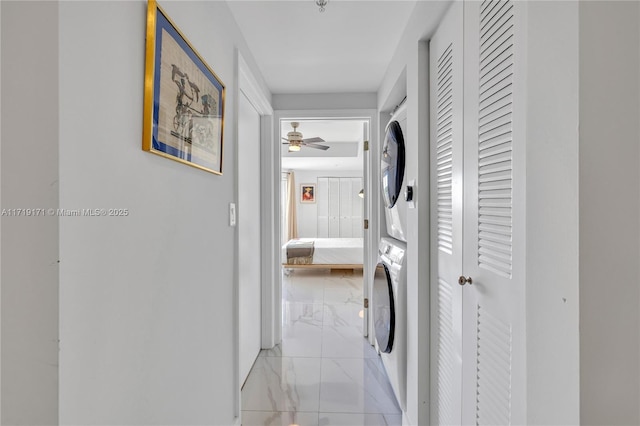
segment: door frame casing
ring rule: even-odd
[[[243,266],[237,270],[238,284],[239,332],[240,386],[244,385],[252,366],[262,347],[262,299],[261,295],[262,269],[262,253],[260,245],[255,244],[256,233],[261,240],[261,217],[253,213],[260,210],[261,204],[260,196],[255,197],[249,189],[259,187],[262,178],[260,174],[261,166],[260,144],[262,116],[241,88],[238,97],[238,125],[236,150],[237,166],[237,197],[236,216],[237,252],[238,264]]]
[[[363,271],[363,279],[368,288],[366,293],[370,294],[372,283],[371,274],[377,260],[377,247],[380,236],[379,217],[377,210],[372,207],[377,205],[379,194],[379,168],[372,169],[371,165],[375,164],[378,141],[377,132],[372,130],[378,128],[377,109],[325,109],[321,110],[274,110],[272,141],[280,141],[280,122],[284,119],[359,119],[369,120],[369,153],[364,153],[363,158],[369,162],[369,176],[363,175],[365,187],[370,187],[370,196],[365,196],[365,211],[362,218],[369,220],[369,230],[364,232],[364,253],[365,261]],[[282,311],[281,301],[282,297],[281,251],[279,243],[280,229],[280,181],[281,164],[280,145],[274,142],[271,148],[276,148],[267,153],[272,161],[273,169],[270,176],[263,179],[263,184],[268,182],[271,186],[262,192],[270,196],[272,201],[277,200],[271,204],[272,210],[268,213],[272,221],[268,224],[272,229],[276,244],[270,247],[271,253],[262,255],[264,259],[273,259],[271,265],[274,270],[273,281],[263,281],[263,299],[268,298],[272,303],[269,310],[263,310],[263,331],[268,330],[271,334],[263,336],[263,342],[268,341],[274,345],[281,341],[282,327],[281,321]],[[367,329],[372,330],[372,316],[368,315]],[[369,333],[368,339],[373,345],[373,333]],[[263,215],[267,212],[263,208]]]
[[[269,160],[269,152],[274,145],[271,141],[273,121],[273,109],[267,96],[240,51],[236,49],[237,70],[238,74],[236,100],[242,92],[260,115],[260,156],[261,196],[260,200],[261,210],[260,218],[261,276],[261,287],[267,282],[271,281],[275,273],[273,258],[273,250],[270,249],[273,239],[270,214],[272,201],[267,192],[272,184],[268,181],[274,164]],[[239,287],[239,271],[241,254],[238,249],[239,245],[239,235],[236,228],[235,235],[234,286],[233,292],[234,306],[234,322],[233,326],[234,344],[234,393],[235,397],[234,406],[235,423],[239,425],[241,407],[240,358],[240,310]],[[265,316],[272,315],[269,311],[273,305],[269,299],[265,300],[266,294],[262,290],[261,303],[261,347],[265,348],[265,336],[269,336],[269,330],[265,330],[266,321]],[[238,158],[237,154],[234,181],[234,198],[236,202],[239,198]],[[237,135],[240,121],[236,118],[235,129]],[[239,104],[235,103],[235,116],[238,117]]]

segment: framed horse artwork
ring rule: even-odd
[[[225,86],[183,34],[154,0],[148,0],[145,74],[143,141],[142,146],[144,150],[216,174],[222,175]]]

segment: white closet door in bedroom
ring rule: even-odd
[[[362,188],[362,178],[347,178],[321,177],[317,180],[317,196],[318,238],[341,238],[362,237],[362,218],[363,200],[357,195]]]
[[[339,202],[340,210],[340,237],[352,237],[352,231],[351,219],[352,213],[352,183],[350,179],[341,179],[340,184],[340,198]]]
[[[329,237],[329,202],[328,198],[329,188],[329,183],[327,178],[321,178],[317,180],[316,196],[317,214],[317,236],[323,238]]]
[[[358,194],[363,188],[363,178],[351,178],[351,192],[350,196],[351,210],[350,223],[351,233],[351,237],[363,237],[363,218],[364,200]]]
[[[329,210],[328,227],[328,237],[333,238],[340,237],[340,178],[328,178],[328,205]]]
[[[486,0],[482,2],[453,3],[431,43],[431,109],[432,227],[435,238],[433,251],[435,270],[432,276],[433,358],[432,393],[435,400],[432,424],[525,424],[526,359],[524,218],[525,194],[525,111],[524,44],[526,3],[509,0]]]

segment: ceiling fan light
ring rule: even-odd
[[[301,150],[301,147],[298,145],[289,145],[289,147],[288,151],[291,152],[297,152]]]

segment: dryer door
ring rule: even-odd
[[[390,353],[393,347],[395,326],[395,311],[392,282],[387,266],[383,263],[379,263],[376,268],[375,272],[373,289],[374,301],[374,324],[376,339],[381,352]]]
[[[401,127],[398,121],[392,121],[387,126],[383,145],[381,161],[381,180],[383,196],[385,206],[389,209],[393,208],[399,197],[401,191],[405,168],[405,143]]]

